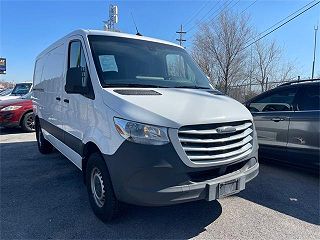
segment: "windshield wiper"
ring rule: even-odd
[[[168,88],[164,86],[153,85],[147,84],[109,84],[102,86],[107,88],[110,87],[134,87],[149,88]]]

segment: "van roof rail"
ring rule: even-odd
[[[282,86],[286,86],[288,85],[302,83],[309,82],[320,81],[320,79],[318,78],[316,79],[310,79],[300,80],[292,81],[279,85],[278,87]]]

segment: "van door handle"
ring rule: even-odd
[[[284,121],[284,118],[275,117],[275,118],[270,119],[275,122]]]
[[[62,99],[60,97],[56,97],[56,100],[60,101]]]
[[[64,101],[65,103],[69,103],[69,99],[64,99]]]

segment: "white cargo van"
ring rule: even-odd
[[[210,201],[237,193],[245,188],[246,183],[257,176],[259,167],[257,153],[258,148],[256,133],[250,112],[240,103],[214,89],[206,77],[183,48],[172,43],[140,36],[102,31],[80,30],[73,32],[50,46],[37,57],[34,72],[33,92],[37,142],[40,152],[46,154],[56,148],[82,170],[91,206],[95,214],[104,221],[112,219],[117,212],[120,202],[151,206],[167,205],[204,199]]]

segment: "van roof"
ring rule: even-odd
[[[84,37],[86,37],[89,35],[111,36],[112,36],[124,38],[136,39],[141,40],[155,42],[165,44],[182,48],[182,47],[174,43],[154,38],[125,33],[108,31],[96,30],[88,30],[80,29],[74,31],[63,37],[57,41],[52,44],[38,55],[37,59],[49,51],[50,51],[62,43],[65,39],[70,37],[74,35],[80,35]]]

